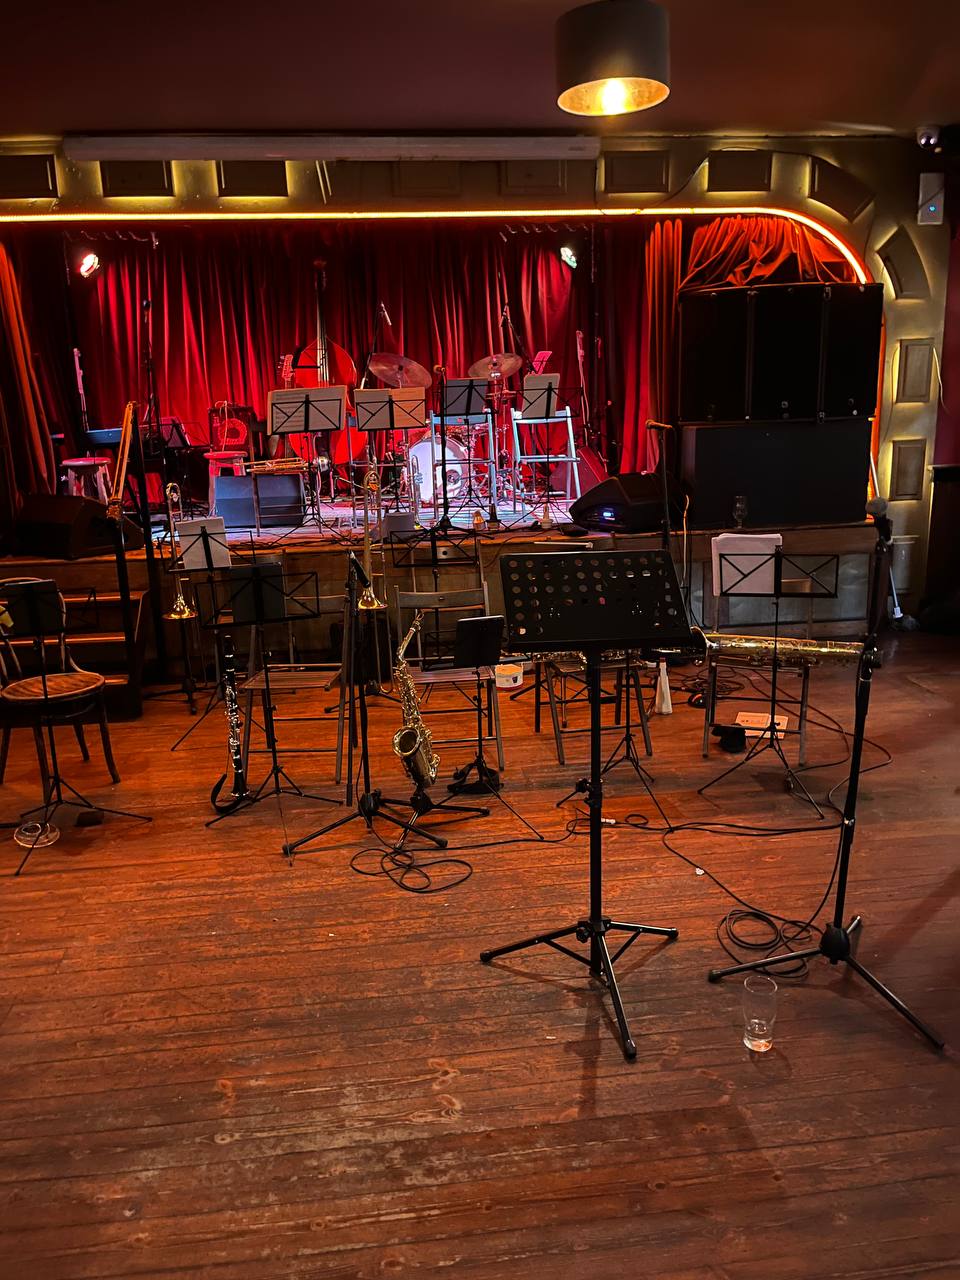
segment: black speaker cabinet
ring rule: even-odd
[[[860,522],[865,519],[871,426],[868,418],[852,418],[847,420],[684,425],[681,438],[683,480],[692,491],[690,518],[697,526],[732,528],[734,503],[739,494],[746,498],[746,525],[759,527]]]
[[[101,502],[82,496],[34,494],[25,499],[15,525],[15,542],[20,554],[49,559],[75,559],[87,556],[109,554],[115,550],[115,535],[113,522],[107,518],[107,507]],[[144,538],[140,525],[124,517],[123,526],[125,547],[130,551],[143,548]]]
[[[654,473],[626,473],[605,480],[590,489],[571,505],[569,513],[572,521],[585,528],[629,533],[654,531],[660,529],[662,522],[662,485],[659,475]],[[677,482],[670,475],[668,485],[672,523],[682,512],[683,500]]]
[[[261,526],[288,526],[298,524],[303,515],[303,492],[300,477],[296,475],[262,475],[257,480]],[[254,528],[256,524],[254,504],[253,477],[224,475],[215,478],[215,499],[216,511],[224,520],[225,528]]]
[[[805,283],[686,291],[680,294],[679,361],[679,418],[685,422],[866,417],[874,412],[877,395],[883,300],[883,285]]]

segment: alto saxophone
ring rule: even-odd
[[[403,766],[418,790],[424,790],[435,782],[439,768],[439,757],[434,750],[432,736],[421,715],[417,690],[405,658],[407,647],[420,628],[423,614],[418,612],[397,651],[393,678],[400,697],[403,719],[402,727],[394,734],[393,747]]]
[[[211,805],[220,813],[230,813],[249,795],[245,773],[241,730],[242,726],[237,690],[236,672],[232,638],[225,634],[222,644],[222,689],[228,728],[228,771],[232,771],[230,798],[224,803],[219,803],[219,797],[227,777],[226,771],[218,780],[211,791]]]

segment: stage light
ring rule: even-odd
[[[99,257],[93,252],[87,252],[82,258],[78,267],[79,274],[85,279],[89,278],[95,274],[99,269],[100,263]]]
[[[669,94],[669,20],[667,12],[652,0],[599,0],[564,13],[556,23],[556,61],[558,105],[568,113],[592,116],[613,116],[647,109],[661,103]]]
[[[573,247],[565,245],[560,250],[560,257],[565,264],[572,269],[576,268],[578,264],[577,256]]]

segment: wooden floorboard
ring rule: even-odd
[[[507,798],[554,842],[532,842],[505,807],[446,829],[471,864],[470,880],[423,897],[351,871],[350,857],[372,842],[354,825],[287,865],[280,846],[337,815],[332,806],[284,798],[207,829],[210,788],[225,764],[225,719],[216,710],[175,754],[169,746],[190,722],[181,698],[149,700],[143,720],[112,729],[123,782],[112,788],[97,748],[85,766],[64,734],[64,774],[97,801],[150,814],[149,826],[109,817],[101,828],[70,829],[15,880],[16,845],[0,843],[0,1276],[48,1280],[166,1277],[182,1280],[352,1280],[442,1274],[470,1280],[655,1277],[659,1280],[875,1280],[960,1277],[960,1073],[953,1048],[938,1056],[857,977],[817,963],[805,978],[782,981],[775,1050],[752,1056],[740,1044],[739,984],[709,985],[705,971],[723,961],[715,927],[732,904],[711,875],[749,902],[801,920],[816,907],[834,865],[837,831],[789,796],[769,762],[697,794],[729,757],[700,757],[700,715],[675,688],[673,717],[653,719],[655,791],[673,822],[822,828],[765,840],[743,831],[678,830],[668,840],[625,824],[631,812],[657,821],[647,796],[624,768],[610,776],[605,812],[617,822],[605,831],[607,902],[611,915],[679,927],[677,943],[640,938],[618,968],[640,1054],[624,1063],[609,1008],[574,963],[549,950],[478,964],[481,949],[576,918],[586,907],[586,836],[561,839],[573,806],[555,807],[584,769],[587,741],[571,740],[569,766],[558,767],[549,735],[533,735],[530,699],[504,703]],[[865,920],[857,955],[954,1045],[960,1042],[960,654],[954,641],[892,636],[875,683],[869,735],[894,753],[892,765],[865,775],[848,902]],[[396,704],[376,701],[371,711],[374,781],[396,795],[407,790],[388,742],[398,724]],[[37,799],[30,738],[18,733],[1,797],[7,821]],[[852,671],[816,672],[812,702],[848,726],[852,718]],[[331,757],[287,756],[291,774],[311,789],[334,794]],[[283,729],[286,746],[328,744],[333,723]],[[835,733],[811,731],[810,762],[835,761],[845,753]],[[838,764],[806,776],[820,797],[845,774]],[[443,777],[469,753],[441,748]]]

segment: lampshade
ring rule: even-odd
[[[651,0],[599,0],[564,13],[555,24],[558,105],[565,111],[580,115],[615,115],[647,109],[663,101],[669,94],[669,19],[666,10]]]

